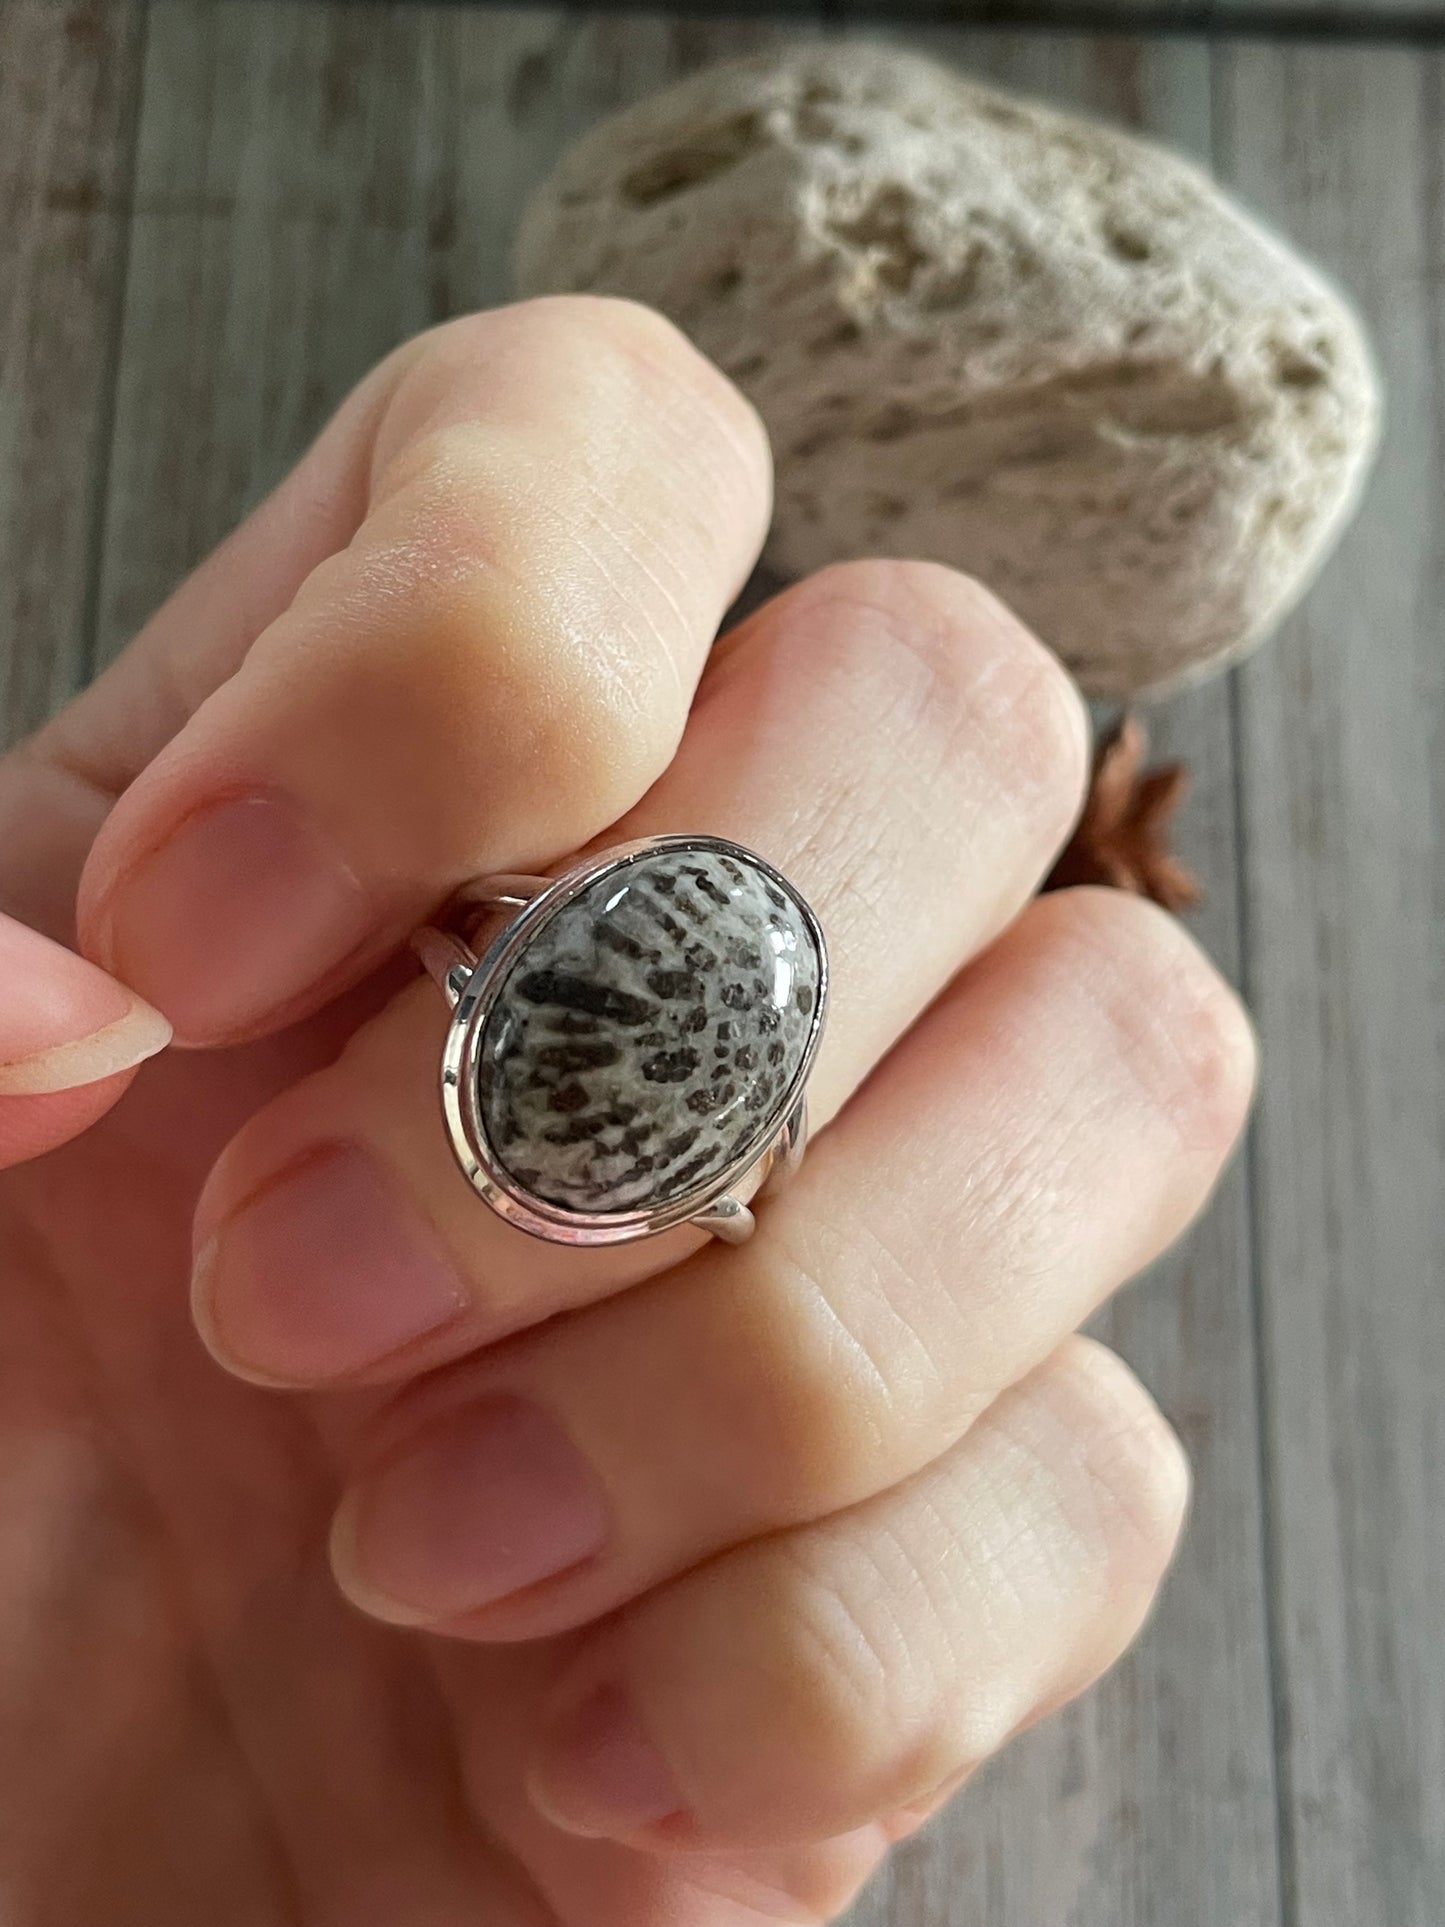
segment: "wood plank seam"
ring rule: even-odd
[[[1299,1911],[1292,1765],[1287,1733],[1288,1711],[1284,1628],[1281,1623],[1280,1550],[1276,1525],[1277,1494],[1273,1473],[1276,1449],[1268,1324],[1264,1314],[1260,1235],[1260,1141],[1252,1122],[1241,1155],[1245,1253],[1250,1314],[1258,1507],[1258,1556],[1263,1577],[1264,1657],[1269,1690],[1269,1728],[1273,1765],[1276,1907],[1280,1927],[1299,1927]],[[1254,1008],[1255,966],[1249,859],[1248,790],[1245,765],[1248,751],[1243,724],[1244,678],[1237,668],[1229,674],[1227,694],[1234,794],[1233,816],[1238,988],[1247,1008]],[[1210,46],[1210,139],[1215,176],[1227,184],[1232,162],[1222,98],[1219,49]]]
[[[1405,6],[1290,4],[1233,5],[1227,0],[1189,0],[1131,5],[1125,0],[1062,0],[1055,6],[1035,0],[979,0],[977,5],[959,4],[959,0],[907,0],[901,7],[882,0],[825,0],[826,8],[839,7],[855,27],[897,30],[912,27],[945,27],[1167,38],[1208,38],[1228,41],[1320,42],[1352,44],[1438,46],[1445,44],[1445,8],[1433,5],[1424,11]]]
[[[1276,1846],[1277,1904],[1280,1927],[1299,1927],[1299,1901],[1292,1759],[1288,1742],[1287,1645],[1281,1620],[1280,1553],[1276,1516],[1274,1408],[1271,1392],[1272,1356],[1263,1302],[1260,1231],[1260,1140],[1252,1122],[1242,1151],[1245,1240],[1251,1317],[1259,1516],[1259,1556],[1263,1578],[1265,1662],[1269,1685],[1269,1723],[1274,1766],[1274,1819]],[[1240,995],[1252,1011],[1255,999],[1255,938],[1250,891],[1247,761],[1248,749],[1243,722],[1244,678],[1237,668],[1228,677],[1228,699],[1233,762],[1237,940]],[[1232,160],[1222,99],[1219,49],[1211,47],[1211,144],[1216,175],[1227,184]]]
[[[1265,1659],[1269,1685],[1269,1722],[1274,1765],[1274,1814],[1279,1927],[1299,1927],[1299,1906],[1292,1764],[1288,1740],[1287,1645],[1281,1620],[1280,1553],[1276,1523],[1277,1493],[1273,1473],[1276,1450],[1268,1325],[1264,1314],[1260,1248],[1260,1142],[1252,1123],[1242,1150],[1242,1187],[1252,1340],[1259,1516],[1259,1557],[1263,1576]],[[1247,1007],[1254,1007],[1254,937],[1249,888],[1249,832],[1247,820],[1246,742],[1242,716],[1243,678],[1237,669],[1227,679],[1235,797],[1234,820],[1237,903],[1238,987]],[[1216,154],[1222,153],[1221,130],[1216,117]]]
[[[129,54],[131,69],[123,135],[125,159],[121,180],[122,223],[112,286],[107,358],[98,405],[94,463],[87,511],[88,531],[84,592],[80,610],[80,687],[86,686],[96,675],[101,584],[105,544],[105,532],[117,425],[120,365],[123,351],[134,220],[135,191],[145,91],[146,55],[150,17],[149,0],[142,0],[131,28]]]

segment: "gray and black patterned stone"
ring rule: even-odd
[[[663,849],[605,876],[543,923],[504,981],[492,1004],[477,1056],[480,1114],[494,1156],[517,1186],[557,1206],[589,1213],[626,1212],[688,1193],[769,1136],[811,1039],[822,973],[819,952],[797,902],[745,858],[720,853]]]

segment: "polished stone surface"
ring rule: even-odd
[[[514,964],[493,1003],[477,1057],[482,1122],[497,1161],[520,1188],[553,1204],[588,1213],[621,1213],[687,1193],[769,1136],[810,1039],[822,972],[817,947],[797,903],[746,860],[715,852],[664,850],[605,876],[546,921]]]

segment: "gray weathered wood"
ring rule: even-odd
[[[83,672],[101,454],[107,431],[142,25],[139,8],[125,3],[106,8],[48,0],[8,0],[0,9],[0,538],[0,746],[30,729],[72,691]]]
[[[507,298],[511,230],[522,195],[572,133],[598,113],[716,51],[759,43],[777,30],[759,22],[717,27],[657,18],[584,21],[542,9],[300,5],[285,0],[157,0],[152,4],[99,606],[100,657],[112,655],[164,595],[285,470],[346,390],[390,347],[445,315]]]
[[[1257,1132],[1257,1215],[1267,1391],[1272,1572],[1277,1629],[1288,1889],[1296,1926],[1438,1927],[1445,1914],[1445,1532],[1440,1524],[1445,1437],[1445,1229],[1441,1185],[1445,1124],[1445,966],[1440,833],[1445,792],[1445,649],[1442,645],[1442,288],[1445,278],[1440,55],[1261,48],[1220,55],[1220,157],[1231,179],[1333,268],[1367,308],[1392,401],[1386,448],[1363,515],[1325,579],[1276,646],[1245,671],[1240,691],[1248,981],[1264,1038],[1266,1071]]]
[[[525,196],[570,141],[594,120],[703,64],[809,33],[807,19],[688,20],[659,13],[582,17],[564,12],[476,8],[443,15],[437,20],[439,68],[448,81],[440,101],[439,186],[450,215],[446,310],[453,312],[506,300],[512,295],[511,251],[517,216]]]
[[[151,10],[98,615],[100,656],[111,655],[174,583],[287,467],[342,393],[376,358],[431,318],[435,239],[429,204],[427,31],[423,18],[379,7],[193,4],[164,0]]]

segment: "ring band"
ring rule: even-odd
[[[416,932],[412,945],[452,1007],[441,1065],[442,1114],[460,1167],[492,1210],[534,1236],[579,1247],[623,1243],[693,1221],[729,1242],[742,1242],[755,1228],[750,1199],[797,1168],[806,1138],[806,1085],[823,1029],[828,993],[826,943],[814,911],[781,873],[742,845],[706,835],[669,835],[624,844],[584,859],[557,878],[504,875],[476,879],[456,894],[441,920]]]

